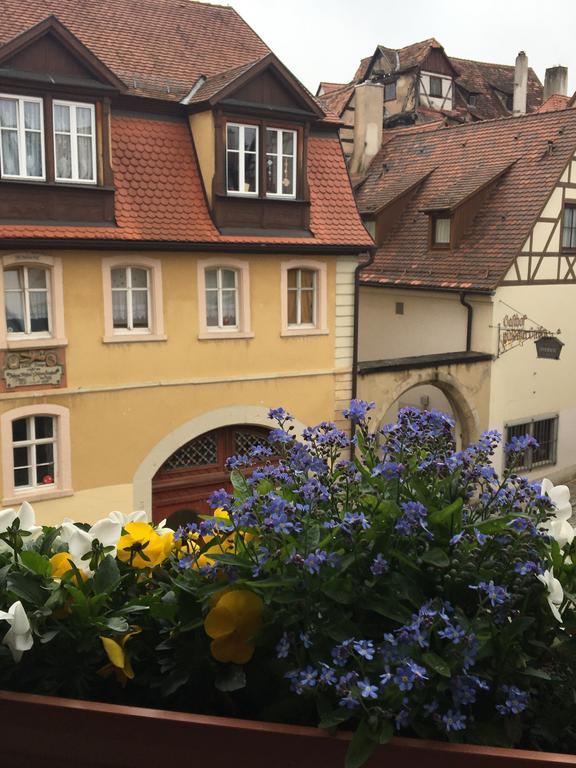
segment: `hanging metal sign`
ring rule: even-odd
[[[564,344],[556,338],[561,332],[559,328],[556,332],[549,330],[533,321],[525,314],[521,313],[503,302],[500,302],[513,311],[503,317],[502,323],[498,323],[498,357],[516,347],[523,346],[528,340],[536,343],[537,354],[539,358],[559,359],[561,349]]]

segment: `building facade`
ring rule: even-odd
[[[354,283],[357,268],[372,243],[358,215],[338,137],[338,126],[231,8],[194,3],[109,0],[79,8],[75,0],[32,0],[24,9],[14,0],[7,0],[0,23],[0,370],[1,495],[3,507],[31,500],[42,524],[68,517],[90,521],[112,510],[146,509],[157,520],[183,509],[203,509],[207,493],[226,484],[225,457],[246,450],[268,429],[267,408],[281,404],[294,414],[297,428],[324,419],[338,419],[352,389]]]

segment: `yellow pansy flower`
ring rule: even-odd
[[[215,598],[214,604],[204,620],[204,629],[208,636],[212,638],[211,649],[212,657],[221,662],[232,662],[238,664],[248,663],[254,652],[254,647],[252,639],[260,630],[262,622],[263,602],[259,596],[249,590],[230,590]]]
[[[134,568],[151,568],[160,564],[169,556],[173,542],[173,533],[169,532],[162,535],[158,534],[152,525],[144,522],[131,522],[124,525],[125,534],[118,539],[117,550],[117,556],[121,561],[130,563]]]
[[[50,558],[50,562],[52,569],[51,576],[55,579],[60,579],[67,573],[73,570],[71,560],[71,556],[69,552],[58,552]],[[85,570],[79,569],[80,576],[83,581],[88,580],[88,575]],[[78,580],[76,574],[71,580],[74,581]]]
[[[122,685],[126,684],[127,680],[134,678],[134,673],[130,658],[126,652],[124,646],[129,639],[141,631],[141,627],[135,627],[132,631],[125,634],[118,639],[116,639],[100,636],[104,649],[111,663],[102,668],[99,672],[102,676],[106,676],[113,672],[116,674],[117,679]]]

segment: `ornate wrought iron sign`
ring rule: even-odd
[[[561,332],[559,328],[556,332],[547,329],[533,321],[526,315],[505,304],[512,312],[504,316],[502,323],[498,323],[498,357],[518,346],[523,346],[526,341],[535,341],[538,357],[553,359],[559,359],[562,343],[556,338]]]
[[[545,336],[535,341],[538,358],[559,359],[562,348],[564,345],[558,338],[550,336]]]

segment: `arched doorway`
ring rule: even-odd
[[[171,527],[193,517],[194,513],[201,514],[210,514],[212,510],[206,502],[212,492],[221,488],[231,489],[228,471],[225,466],[227,458],[236,454],[246,454],[252,447],[265,441],[269,429],[261,427],[242,424],[223,427],[209,431],[183,444],[167,458],[152,479],[152,518],[155,523],[167,518]]]

